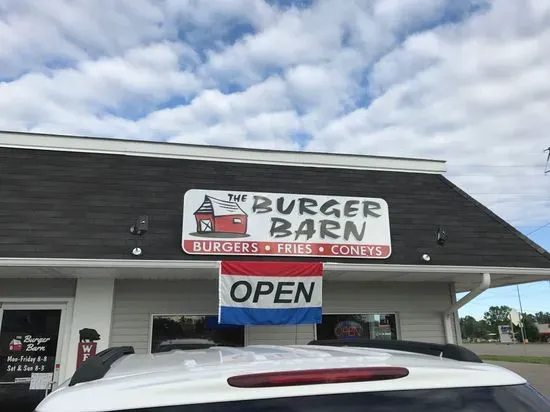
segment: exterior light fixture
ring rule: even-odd
[[[438,245],[443,246],[446,242],[448,237],[445,228],[441,226],[439,226],[437,230],[436,240]]]
[[[430,255],[425,253],[425,254],[422,255],[422,259],[426,262],[430,262],[431,260],[431,259]]]
[[[149,219],[147,215],[142,215],[137,218],[134,224],[130,228],[130,233],[135,236],[136,243],[134,248],[131,252],[133,256],[140,256],[144,253],[141,248],[141,238],[147,233],[149,224]]]
[[[134,225],[130,228],[130,232],[134,235],[141,236],[145,234],[148,230],[148,226],[149,220],[148,216],[139,216]]]

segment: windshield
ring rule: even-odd
[[[204,404],[141,409],[127,412],[308,412],[550,412],[550,402],[529,385],[518,385],[516,386],[418,390],[376,392],[280,398]]]

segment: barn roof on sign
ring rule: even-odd
[[[222,216],[243,215],[247,214],[241,209],[239,205],[235,202],[226,201],[214,198],[206,195],[204,201],[194,214],[209,214],[211,213],[215,216]]]

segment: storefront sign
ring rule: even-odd
[[[3,368],[0,372],[0,382],[30,382],[31,376],[35,373],[48,373],[53,372],[55,361],[55,352],[57,343],[57,339],[50,336],[43,336],[2,333],[0,337],[0,341],[3,347],[0,351],[0,364]]]
[[[323,267],[321,263],[291,262],[225,262],[221,262],[219,285],[219,322],[223,324],[242,325],[283,325],[314,324],[321,323],[322,313],[322,283]]]
[[[391,255],[391,242],[388,205],[382,198],[357,198],[333,196],[216,191],[192,189],[185,193],[183,211],[182,247],[186,253],[200,255],[266,255],[289,256],[311,256],[384,259]]]

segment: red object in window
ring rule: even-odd
[[[368,381],[374,381],[403,378],[407,376],[409,372],[406,368],[394,367],[366,367],[364,368],[346,368],[290,371],[254,374],[235,376],[228,379],[228,384],[233,387],[250,388],[288,386],[339,383],[346,383]]]

